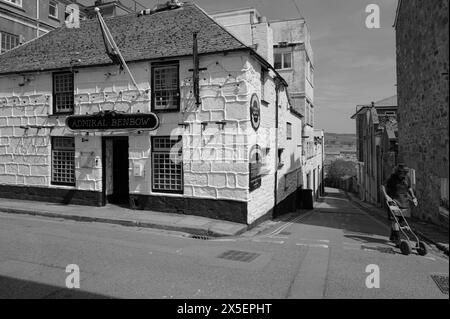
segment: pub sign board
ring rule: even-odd
[[[261,116],[260,103],[259,99],[257,95],[258,94],[253,94],[251,98],[250,105],[250,118],[251,124],[255,131],[257,131],[260,125]]]
[[[67,117],[66,124],[71,130],[107,130],[130,129],[136,129],[155,130],[159,125],[159,120],[156,114],[152,113],[133,113],[131,114],[112,111],[105,111],[90,115],[76,115]]]
[[[262,160],[262,156],[261,149],[259,145],[255,145],[250,149],[249,168],[250,175],[249,178],[249,191],[251,192],[261,187],[262,167],[263,167]]]

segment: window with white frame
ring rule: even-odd
[[[2,0],[4,1],[18,6],[22,7],[22,0]]]
[[[165,63],[163,64],[152,64],[152,79],[151,83],[152,89],[152,110],[157,111],[178,111],[180,104],[179,77],[179,63]]]
[[[10,50],[16,47],[20,44],[20,36],[1,31],[0,34],[0,54]]]
[[[275,53],[274,56],[274,68],[277,69],[288,69],[292,68],[292,52],[283,52],[279,53]]]
[[[52,149],[51,182],[52,184],[61,185],[75,186],[75,142],[73,137],[52,137]]]
[[[73,113],[74,97],[74,76],[72,72],[63,72],[59,73],[53,73],[53,114],[64,114]]]
[[[286,124],[286,136],[287,140],[291,140],[292,138],[292,124],[288,122]]]
[[[54,18],[58,18],[58,5],[57,1],[49,1],[49,16]]]
[[[181,137],[177,140],[173,139],[169,136],[157,136],[152,138],[152,192],[169,193],[183,193],[183,171],[182,150]]]

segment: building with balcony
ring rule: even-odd
[[[301,151],[302,117],[291,107],[286,82],[274,67],[253,49],[237,39],[195,4],[186,3],[156,11],[146,11],[109,18],[105,20],[135,79],[136,87],[128,74],[112,61],[105,51],[101,29],[97,20],[82,20],[79,28],[62,28],[0,55],[0,197],[4,197],[86,205],[104,205],[108,203],[126,205],[134,209],[198,215],[251,225],[295,206],[301,184]],[[197,34],[198,60],[194,58],[194,34]]]

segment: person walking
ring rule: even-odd
[[[410,217],[411,213],[410,212],[411,208],[410,205],[411,201],[416,208],[418,204],[417,199],[411,186],[411,181],[407,175],[409,171],[405,164],[401,163],[396,166],[396,167],[393,173],[386,181],[384,185],[381,186],[382,191],[387,201],[394,201],[402,211],[405,217]],[[404,222],[403,217],[397,217],[400,225],[393,220],[391,226],[390,240],[394,242],[399,242],[400,238],[400,227]]]

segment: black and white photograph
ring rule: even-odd
[[[313,300],[449,299],[449,0],[0,0],[0,299],[145,299],[166,316],[223,318],[232,317],[284,318],[282,308]]]

